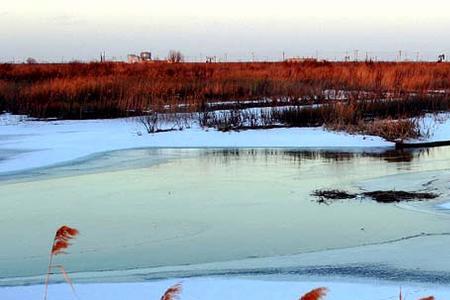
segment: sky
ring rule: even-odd
[[[154,57],[164,58],[171,49],[180,50],[189,60],[204,60],[205,56],[216,56],[221,60],[275,60],[295,56],[315,56],[328,59],[342,59],[346,56],[361,59],[367,57],[381,59],[436,59],[439,53],[450,53],[450,1],[439,0],[415,1],[379,0],[375,1],[353,0],[313,0],[309,1],[281,0],[266,1],[230,0],[223,1],[209,0],[128,0],[124,1],[104,0],[4,0],[0,8],[0,61],[19,61],[31,57],[43,61],[95,60],[103,50],[109,59],[125,59],[128,53],[138,53],[143,50],[151,51]]]

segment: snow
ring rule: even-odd
[[[259,300],[265,299],[270,300],[297,300],[302,295],[315,288],[325,287],[329,290],[326,300],[347,300],[351,299],[366,300],[379,300],[398,299],[401,287],[403,298],[413,300],[432,295],[439,299],[448,299],[450,288],[441,286],[431,286],[425,287],[411,284],[407,285],[379,282],[372,284],[357,282],[310,281],[306,282],[290,281],[269,281],[248,279],[190,278],[192,279],[167,280],[151,282],[131,283],[85,284],[74,285],[79,299],[88,300],[96,300],[101,299],[110,300],[121,299],[138,300],[159,299],[166,289],[172,285],[181,282],[183,287],[180,299],[185,300],[230,300],[234,299]],[[45,291],[42,285],[34,286],[24,286],[0,288],[0,299],[7,300],[40,299]],[[64,284],[50,285],[48,299],[75,299],[68,285]]]
[[[282,128],[262,130],[250,130],[238,132],[221,132],[213,129],[205,130],[196,125],[189,129],[152,134],[146,134],[144,126],[132,118],[101,120],[88,120],[76,121],[70,120],[36,121],[27,119],[22,116],[3,114],[0,118],[0,173],[13,172],[33,168],[38,168],[65,162],[101,152],[144,147],[181,148],[216,147],[304,147],[319,148],[390,147],[394,145],[378,137],[355,135],[327,131],[322,128]]]
[[[431,137],[428,139],[431,141],[446,141],[450,140],[450,114],[441,114],[434,118],[432,117],[427,117],[425,122],[426,122],[431,129]]]
[[[439,208],[443,209],[450,210],[450,202],[446,202],[446,203],[441,204],[440,203]]]
[[[429,136],[416,140],[410,140],[407,142],[411,143],[418,142],[418,143],[425,142],[431,142],[446,141],[450,140],[450,113],[441,113],[436,115],[432,114],[428,114],[421,120],[419,124],[422,132]]]

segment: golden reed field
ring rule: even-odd
[[[164,62],[129,64],[112,62],[100,63],[34,64],[0,64],[0,110],[42,117],[75,118],[112,117],[127,116],[151,109],[155,111],[163,108],[173,110],[203,111],[208,102],[272,99],[272,105],[277,105],[277,101],[288,101],[295,104],[306,103],[319,103],[324,100],[379,99],[397,99],[433,97],[448,98],[450,91],[450,63],[402,62],[398,63],[378,62],[312,62],[294,63],[281,62],[253,63],[168,63]]]

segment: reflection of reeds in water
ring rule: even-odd
[[[239,161],[247,161],[254,162],[258,160],[265,161],[273,160],[276,163],[278,159],[286,160],[300,165],[304,162],[308,161],[317,160],[327,163],[348,162],[354,160],[365,158],[380,160],[390,163],[408,163],[427,156],[431,153],[430,149],[391,149],[379,152],[349,151],[315,150],[302,150],[274,148],[272,149],[245,149],[231,148],[229,149],[216,149],[201,152],[201,158],[221,164],[227,164]]]

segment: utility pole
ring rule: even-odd
[[[358,59],[358,54],[359,50],[354,50],[354,61],[356,61],[357,63]]]
[[[102,62],[102,63],[106,61],[106,52],[104,51],[100,53],[100,62]]]
[[[282,55],[282,61],[285,61],[285,53],[283,50]]]

